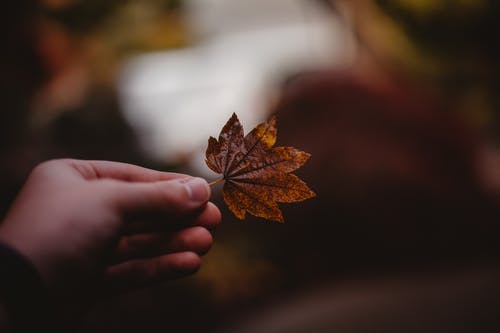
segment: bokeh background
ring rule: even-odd
[[[222,203],[219,187],[214,189],[213,199],[223,211],[223,222],[214,233],[215,244],[197,275],[141,290],[101,302],[75,330],[83,332],[500,332],[500,264],[500,77],[499,2],[490,0],[20,0],[3,3],[0,22],[2,45],[0,53],[0,207],[3,215],[29,172],[38,162],[57,157],[117,160],[169,171],[185,172],[211,180],[217,177],[203,164],[207,137],[216,135],[232,113],[236,111],[247,131],[274,113],[278,118],[278,145],[293,146],[312,153],[311,161],[297,173],[318,193],[316,199],[284,207],[285,225],[249,217],[246,221],[236,220]]]

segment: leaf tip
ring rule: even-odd
[[[239,120],[237,115],[234,111],[231,116],[229,121],[239,121]]]
[[[309,153],[302,151],[301,154],[302,154],[304,163],[305,163],[310,159],[312,155]]]
[[[246,216],[246,211],[244,210],[240,210],[242,211],[235,209],[231,209],[230,207],[230,209],[237,218],[241,220],[245,220]]]
[[[267,120],[268,124],[273,125],[271,126],[276,126],[277,121],[277,117],[276,115],[272,115],[268,120],[268,122]]]

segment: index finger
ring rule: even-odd
[[[88,160],[68,160],[67,162],[85,178],[89,180],[106,178],[130,182],[150,182],[163,181],[186,178],[190,178],[191,176],[184,174],[159,171],[142,167],[136,165],[125,163],[108,161]]]

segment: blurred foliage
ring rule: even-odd
[[[497,18],[500,13],[500,2],[491,0],[363,0],[351,7],[356,17],[356,25],[362,41],[380,63],[396,71],[413,78],[431,93],[438,93],[447,101],[454,104],[454,109],[467,115],[472,121],[496,136],[500,136],[500,64],[499,58],[500,50],[497,33],[500,29],[500,24]]]
[[[73,32],[87,33],[106,20],[117,11],[124,7],[133,5],[146,8],[154,8],[156,12],[161,12],[181,9],[182,5],[182,0],[150,0],[134,1],[126,0],[120,1],[84,0],[42,0],[45,15],[50,18],[59,22]]]
[[[232,242],[224,238],[217,242],[205,260],[203,268],[196,278],[197,283],[208,291],[210,300],[215,306],[228,305],[248,300],[253,300],[274,290],[285,277],[281,275],[282,273],[273,261],[269,259],[266,253],[262,253],[263,247],[246,235],[241,234],[239,239]]]
[[[496,61],[500,51],[500,47],[496,32],[500,30],[500,23],[497,18],[500,13],[500,5],[499,1],[477,0],[463,0],[459,1],[437,0],[418,1],[414,0],[376,0],[380,7],[388,14],[395,19],[409,36],[422,45],[433,50],[436,54],[456,58],[483,56]]]
[[[90,38],[105,46],[108,52],[112,52],[116,56],[128,56],[132,53],[179,47],[184,46],[189,42],[189,34],[183,18],[183,4],[181,0],[153,0],[131,1],[105,1],[93,0],[89,1],[73,0],[67,0],[55,1],[47,0],[43,10],[44,17],[50,21],[62,27],[73,38]]]

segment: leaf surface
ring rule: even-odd
[[[280,222],[284,221],[282,213],[277,203],[289,203],[302,201],[315,196],[314,192],[301,180],[295,175],[291,173],[305,164],[311,155],[292,147],[273,147],[276,142],[277,135],[276,116],[257,126],[244,137],[243,127],[234,113],[221,131],[218,140],[212,137],[209,138],[206,153],[206,162],[209,168],[215,172],[223,175],[224,184],[223,191],[223,197],[230,210],[240,219],[244,219],[247,213],[263,218]]]

